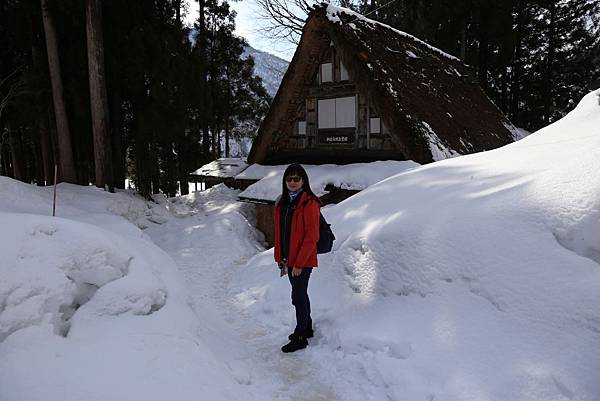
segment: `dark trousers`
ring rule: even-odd
[[[292,295],[291,293],[292,303],[295,307],[297,324],[296,327],[295,332],[305,336],[311,316],[310,300],[307,291],[310,276],[312,272],[313,268],[304,268],[299,276],[292,276],[292,269],[290,268],[288,272],[288,277],[292,287]]]

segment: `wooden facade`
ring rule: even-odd
[[[332,41],[319,62],[315,78],[307,87],[307,95],[303,102],[300,102],[296,111],[292,132],[283,143],[286,150],[304,150],[300,154],[307,154],[314,150],[321,151],[316,153],[325,155],[327,150],[332,152],[339,151],[346,153],[353,153],[359,161],[369,154],[363,150],[388,151],[388,157],[400,159],[404,158],[394,145],[374,106],[369,103],[371,92],[361,93],[350,79],[347,71]]]

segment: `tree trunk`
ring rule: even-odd
[[[226,72],[227,88],[226,99],[225,122],[225,157],[230,158],[229,137],[229,130],[230,110],[231,82],[229,71],[229,66],[226,66]]]
[[[175,150],[176,148],[175,143],[171,140],[169,143],[169,149],[167,157],[168,167],[168,188],[169,196],[172,197],[177,196],[179,175],[178,166]]]
[[[552,100],[552,88],[554,79],[553,78],[553,65],[555,57],[556,47],[556,5],[554,1],[550,1],[549,9],[550,19],[548,30],[548,51],[545,69],[545,76],[543,82],[543,89],[542,96],[544,115],[543,114],[544,124],[547,125],[550,123],[550,107]]]
[[[522,126],[519,115],[520,88],[522,47],[523,31],[523,15],[524,10],[522,1],[517,1],[516,19],[515,23],[516,27],[515,31],[516,39],[515,37],[514,55],[512,63],[512,77],[510,85],[510,92],[509,119],[518,125]]]
[[[230,114],[226,113],[225,126],[225,157],[229,158],[230,157],[229,134],[229,115]]]
[[[180,190],[180,195],[185,195],[189,194],[189,188],[187,170],[186,172],[187,160],[186,152],[182,143],[186,135],[185,136],[185,132],[177,138],[174,144],[177,154],[176,164],[177,172],[177,177],[179,182]],[[181,0],[175,0],[176,13],[176,17],[178,30],[178,34],[181,34],[182,23],[181,22]]]
[[[37,169],[36,146],[35,139],[33,139],[30,144],[28,140],[29,139],[26,135],[25,131],[22,126],[19,131],[19,136],[21,139],[21,147],[23,156],[24,164],[24,182],[31,183],[35,181],[38,175]]]
[[[56,128],[56,123],[54,115],[54,111],[52,103],[48,103],[48,108],[47,112],[49,125],[50,137],[52,149],[54,164],[58,166],[58,161],[59,157],[58,150],[58,138],[57,140],[58,134]],[[52,182],[54,182],[54,166],[52,172],[53,175]]]
[[[10,167],[10,160],[9,162],[10,157],[9,152],[9,147],[5,145],[0,142],[0,175],[6,176],[9,177],[13,177]]]
[[[135,186],[138,193],[147,198],[151,195],[151,182],[149,174],[149,147],[147,141],[147,133],[142,130],[139,123],[134,132],[135,136]],[[136,120],[141,117],[136,116]]]
[[[206,35],[205,12],[205,0],[198,0],[199,6],[199,23],[197,47],[200,54],[201,61],[199,65],[201,77],[200,86],[201,96],[201,103],[200,110],[202,110],[201,114],[202,144],[203,152],[207,155],[209,155],[210,149],[210,144],[209,119],[210,117],[208,87],[207,74],[206,49]]]
[[[41,0],[42,14],[45,34],[49,69],[56,122],[58,147],[59,157],[58,156],[60,176],[61,181],[76,183],[77,179],[74,161],[69,125],[64,97],[64,93],[59,56],[56,32],[51,14],[48,5],[48,0]]]
[[[180,194],[185,195],[189,194],[188,173],[185,168],[187,165],[187,159],[185,151],[180,141],[177,145],[178,161],[178,171],[180,186]]]
[[[112,160],[114,183],[116,188],[125,189],[126,169],[125,152],[123,146],[122,119],[121,114],[121,92],[117,85],[115,84],[111,86],[110,108],[111,128]]]
[[[467,43],[466,45],[467,37],[467,27],[466,14],[463,18],[463,21],[461,25],[461,39],[460,57],[463,62],[466,62],[466,53]]]
[[[43,114],[40,117],[39,133],[40,135],[40,143],[43,167],[44,179],[46,185],[52,185],[54,176],[54,162],[50,132],[48,124],[48,117]]]
[[[48,105],[50,100],[46,95],[45,91],[36,96],[38,119],[39,147],[41,159],[40,162],[42,175],[38,181],[38,185],[52,185],[54,178],[54,154],[49,126]],[[29,19],[32,51],[32,63],[35,70],[44,71],[44,78],[47,78],[49,74],[44,61],[43,46],[42,42],[43,34],[39,25],[34,23],[32,15]],[[44,81],[44,87],[50,82]]]
[[[160,172],[158,152],[157,146],[156,139],[151,142],[149,146],[150,150],[150,158],[149,163],[151,174],[151,178],[152,194],[156,194],[160,192],[161,187],[160,182]],[[153,138],[156,138],[156,135],[152,135]]]
[[[109,132],[109,117],[104,64],[104,49],[102,29],[102,11],[101,0],[86,0],[86,30],[91,110],[93,136],[95,171],[95,180],[96,186],[102,188],[108,185],[109,191],[113,192],[114,188],[112,169],[112,150]]]
[[[487,75],[488,69],[489,44],[488,25],[487,10],[481,9],[479,13],[479,22],[478,39],[479,43],[478,50],[478,77],[479,83],[483,90],[487,93],[489,88]]]
[[[217,159],[221,157],[222,157],[221,135],[221,130],[220,125],[216,133],[217,154]]]
[[[176,10],[176,22],[179,29],[181,29],[181,0],[175,0],[174,2]]]
[[[17,130],[11,129],[10,124],[7,127],[9,138],[9,142],[11,155],[12,167],[14,178],[21,181],[26,182],[25,172],[23,166],[24,156],[21,141],[20,135]]]
[[[8,176],[8,172],[7,169],[5,156],[4,151],[4,145],[3,143],[1,133],[0,135],[0,176]],[[4,132],[3,126],[0,123],[0,132]]]
[[[501,78],[501,93],[500,108],[505,115],[507,115],[508,109],[508,72],[507,67],[503,67],[502,69]]]
[[[218,135],[218,129],[216,125],[211,126],[212,132],[212,160],[215,160],[219,158],[218,150],[219,146],[218,141],[219,136]]]
[[[41,139],[40,135],[34,134],[31,139],[31,145],[32,163],[31,167],[33,170],[30,176],[31,178],[35,177],[35,181],[38,186],[45,186],[45,179],[43,158],[41,148]],[[38,134],[40,133],[40,127],[41,123],[38,119],[35,123],[37,130],[36,130]]]

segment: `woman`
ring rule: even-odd
[[[305,348],[308,344],[307,339],[313,336],[310,302],[307,291],[309,279],[313,269],[318,265],[317,258],[317,242],[319,238],[320,210],[320,202],[310,187],[307,173],[300,164],[292,164],[285,170],[282,181],[282,193],[275,205],[274,222],[275,241],[274,252],[275,260],[283,273],[287,270],[288,277],[292,288],[292,303],[295,307],[297,324],[293,333],[288,336],[290,342],[282,347],[283,352],[292,352]]]

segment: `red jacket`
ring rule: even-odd
[[[319,238],[320,218],[320,206],[319,202],[307,193],[302,192],[292,218],[290,241],[290,246],[288,254],[288,266],[300,268],[318,266],[317,255],[317,242]],[[274,234],[275,239],[274,250],[274,255],[275,261],[279,263],[281,258],[280,206],[277,202],[275,207],[274,216]]]

